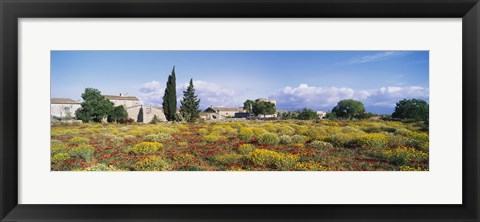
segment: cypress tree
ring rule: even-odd
[[[166,85],[165,94],[164,92],[162,107],[163,105],[163,110],[166,118],[169,122],[175,120],[176,109],[177,105],[176,92],[176,84],[175,69],[175,65],[172,70],[171,76],[170,74],[169,76]]]
[[[184,119],[188,122],[192,122],[196,121],[199,117],[200,110],[199,109],[200,100],[196,94],[195,96],[195,91],[193,83],[193,81],[191,78],[189,85],[185,91],[183,91],[183,98],[181,102],[181,104],[180,111]]]

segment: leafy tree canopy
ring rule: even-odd
[[[396,103],[395,111],[391,114],[393,118],[406,119],[428,121],[429,115],[429,106],[427,102],[423,100],[417,99],[404,99]]]
[[[253,105],[252,110],[255,115],[264,115],[265,118],[265,115],[271,115],[275,113],[276,111],[276,107],[274,103],[272,103],[264,101],[257,101],[259,102],[254,102]]]
[[[317,115],[316,111],[315,111],[311,109],[305,108],[299,111],[298,110],[298,114],[297,119],[304,120],[314,120],[318,119],[318,115]]]
[[[81,103],[81,107],[75,113],[76,118],[81,120],[84,122],[90,122],[92,121],[97,122],[101,122],[103,119],[108,117],[113,112],[114,108],[114,104],[100,94],[102,93],[97,89],[90,88],[86,88],[84,92],[81,96],[83,98],[83,102]]]
[[[362,118],[365,111],[364,104],[361,102],[356,100],[350,99],[345,99],[347,100],[342,100],[338,102],[336,106],[332,109],[332,113],[334,113],[337,118],[353,119],[354,118]]]
[[[127,121],[128,117],[128,114],[124,106],[117,106],[115,107],[114,107],[112,112],[108,117],[108,122],[119,122],[123,123]]]
[[[255,101],[250,100],[246,100],[243,105],[245,106],[243,106],[244,110],[245,110],[249,113],[253,113],[253,106],[255,103]]]

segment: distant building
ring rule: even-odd
[[[242,108],[236,108],[218,107],[210,107],[206,109],[205,108],[204,112],[209,113],[215,113],[222,117],[235,117],[235,113],[245,113],[245,110]]]
[[[326,117],[327,113],[323,111],[318,111],[316,112],[318,117],[320,118],[318,119],[322,119]]]
[[[153,119],[156,115],[158,119],[160,121],[167,121],[163,111],[162,107],[155,106],[151,106],[135,105],[136,106],[127,107],[126,110],[128,114],[128,118],[132,119],[136,122],[150,123]]]
[[[71,118],[75,117],[75,111],[80,108],[81,108],[81,103],[78,101],[72,99],[66,98],[51,98],[51,108],[50,115],[54,117],[65,118]]]
[[[212,112],[200,112],[200,119],[207,120],[211,120],[222,119],[222,118],[219,114]]]
[[[268,102],[273,103],[276,107],[276,100],[271,100],[264,98],[259,98],[254,101],[259,102]]]
[[[252,114],[245,112],[237,112],[239,113],[235,113],[234,118],[247,118],[251,116],[252,116]]]
[[[153,106],[146,106],[142,105],[137,97],[133,96],[128,96],[128,94],[124,94],[120,93],[119,96],[109,95],[102,95],[107,99],[114,103],[115,106],[120,106],[120,105],[124,106],[128,114],[128,118],[132,119],[136,122],[140,122],[147,123],[151,122],[155,115],[156,115],[159,121],[167,121],[163,111],[163,107]]]
[[[133,96],[129,96],[125,94],[120,94],[119,96],[107,95],[102,95],[114,104],[114,106],[124,106],[129,118],[133,119],[136,122],[150,123],[156,115],[159,121],[167,121],[163,111],[163,108],[158,106],[146,106],[142,105],[137,97]],[[75,117],[75,111],[81,107],[81,103],[72,99],[64,98],[51,98],[51,116],[61,118]]]
[[[138,105],[142,105],[141,104],[138,98],[134,96],[128,96],[128,94],[124,94],[120,93],[119,96],[109,95],[102,95],[106,98],[115,104],[115,106],[124,105],[126,108]]]

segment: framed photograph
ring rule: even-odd
[[[0,145],[1,154],[0,221],[95,221],[99,220],[220,221],[363,221],[368,220],[399,221],[479,221],[478,163],[479,23],[480,7],[477,0],[457,1],[431,0],[399,1],[334,1],[330,0],[216,1],[95,1],[83,0],[39,1],[1,1],[1,38]]]

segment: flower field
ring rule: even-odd
[[[189,124],[175,123],[153,124],[98,124],[86,123],[78,125],[51,126],[51,170],[56,171],[279,171],[427,171],[429,164],[429,134],[422,131],[422,123],[405,123],[393,121],[371,120],[336,120],[338,121],[324,120],[318,122],[308,121],[245,121]]]

